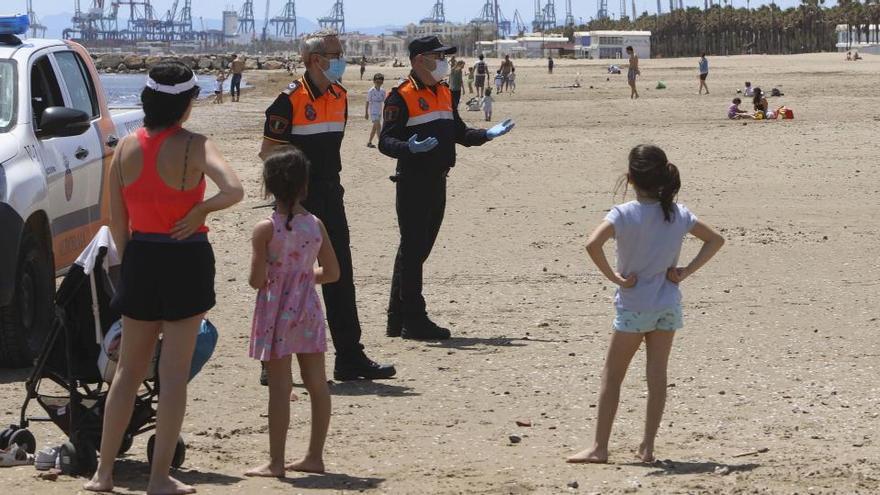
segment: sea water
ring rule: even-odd
[[[108,99],[108,104],[115,107],[136,106],[140,105],[140,94],[144,86],[146,74],[101,74],[101,81]],[[206,98],[213,95],[215,80],[215,75],[201,75],[197,78],[200,89],[200,98]],[[224,83],[224,90],[228,95],[231,79],[230,75]],[[242,88],[247,87],[247,81],[242,79]]]

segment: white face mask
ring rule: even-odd
[[[439,82],[447,77],[449,72],[449,63],[445,60],[437,60],[435,69],[431,71],[431,74],[434,79]]]

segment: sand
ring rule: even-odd
[[[639,101],[630,101],[624,75],[606,76],[604,62],[558,60],[556,74],[547,76],[543,61],[517,62],[518,92],[496,97],[495,120],[512,116],[518,125],[511,135],[480,148],[462,149],[450,179],[446,220],[426,271],[426,294],[433,317],[452,327],[455,338],[443,343],[419,343],[384,337],[384,312],[398,236],[394,212],[393,161],[365,147],[370,124],[361,118],[368,81],[350,81],[351,119],[343,148],[344,181],[364,342],[371,357],[398,365],[396,380],[333,384],[333,417],[326,452],[328,475],[292,475],[286,480],[244,479],[242,471],[267,457],[266,389],[257,385],[259,366],[246,355],[254,293],[246,285],[251,227],[262,217],[258,151],[265,107],[289,78],[282,73],[250,75],[257,88],[244,94],[241,104],[200,105],[189,126],[212,137],[242,177],[248,195],[241,204],[210,219],[217,260],[218,305],[210,314],[222,333],[217,353],[191,385],[189,411],[182,429],[190,448],[180,478],[197,485],[200,493],[564,493],[877,493],[880,489],[879,309],[877,128],[880,124],[880,56],[847,63],[840,54],[710,58],[709,96],[697,96],[697,59],[643,60]],[[661,466],[635,464],[645,408],[644,353],[637,354],[625,383],[608,465],[567,465],[563,460],[592,442],[599,379],[610,332],[613,288],[585,256],[584,238],[617,200],[612,191],[631,145],[648,142],[662,146],[683,173],[680,200],[729,240],[719,256],[683,286],[686,327],[679,332],[670,364],[668,405],[656,445]],[[770,102],[794,108],[795,121],[736,123],[725,118],[727,105],[746,79],[766,89],[777,87],[787,94]],[[75,493],[83,479],[35,480],[33,467],[0,470],[0,482],[9,493]],[[116,468],[120,494],[143,491],[148,471],[143,435]],[[25,373],[5,371],[0,372],[0,422],[16,422]],[[307,437],[308,401],[294,403],[288,458],[302,454]],[[40,447],[63,441],[54,427],[34,425]],[[367,76],[380,69],[389,81],[405,70],[370,67]],[[478,113],[464,112],[471,125],[484,126]],[[552,89],[572,83],[579,71],[583,88]],[[699,243],[688,239],[684,256],[693,256]],[[653,90],[660,79],[669,89]]]

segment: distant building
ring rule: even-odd
[[[864,53],[875,54],[880,55],[880,43],[869,41],[880,39],[880,24],[858,26],[862,29],[859,29],[855,26],[850,27],[846,24],[836,25],[837,37],[838,41],[836,45],[838,52],[857,51]]]
[[[574,32],[574,49],[576,57],[581,58],[614,59],[628,58],[624,50],[628,46],[632,46],[636,55],[642,59],[651,59],[651,31],[616,31],[602,30],[600,31]]]
[[[574,45],[566,38],[558,34],[550,34],[533,33],[517,38],[520,49],[519,53],[528,58],[542,58],[550,56],[558,57],[566,53],[572,53],[574,49]]]
[[[224,38],[233,38],[238,29],[238,13],[234,11],[222,11],[222,30]]]
[[[365,56],[369,58],[390,58],[405,57],[407,53],[406,41],[402,38],[397,36],[381,35],[366,35],[359,33],[347,33],[340,38],[346,55],[356,57]]]
[[[464,37],[470,34],[474,31],[474,27],[470,24],[450,23],[424,23],[416,24],[412,23],[406,26],[405,30],[399,33],[409,40],[421,37],[434,35],[444,39],[448,39]]]

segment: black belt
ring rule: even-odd
[[[131,235],[131,240],[147,242],[168,243],[191,243],[208,242],[208,235],[204,232],[197,232],[184,239],[178,239],[172,238],[170,234],[134,232]]]

